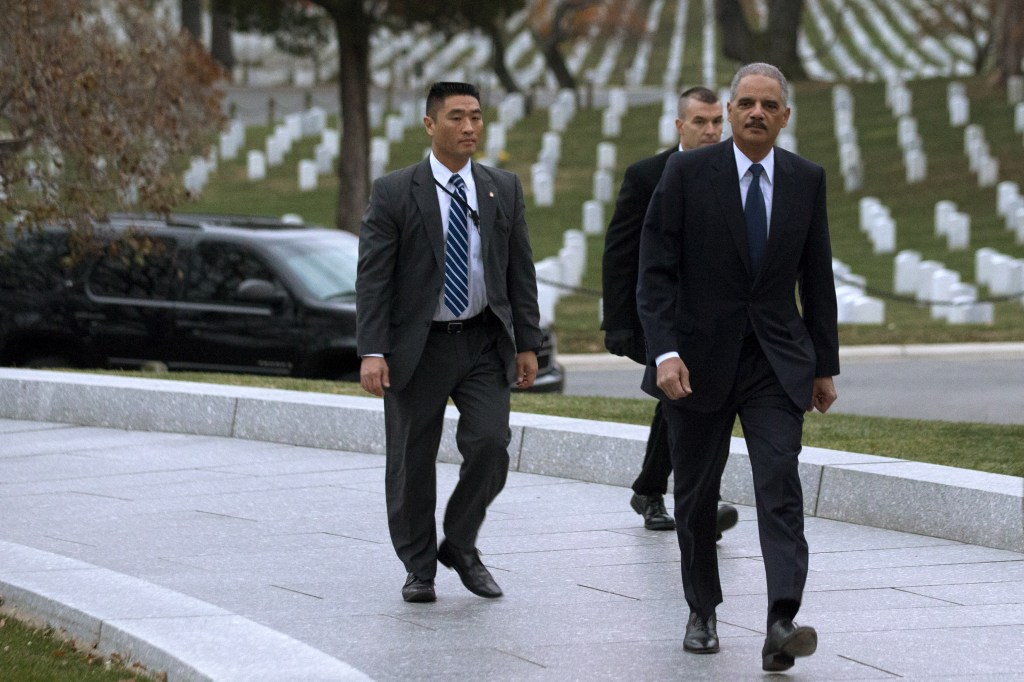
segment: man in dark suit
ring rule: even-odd
[[[716,143],[720,140],[723,126],[722,107],[716,94],[708,88],[697,86],[682,91],[678,101],[678,117],[675,122],[679,138],[679,145],[634,163],[626,169],[613,216],[606,233],[603,261],[603,323],[606,349],[616,355],[629,357],[642,365],[646,364],[645,342],[636,307],[636,293],[641,230],[646,211],[669,156],[674,153]],[[675,521],[666,511],[664,500],[671,469],[667,432],[660,401],[655,408],[641,471],[631,486],[634,493],[630,501],[631,507],[644,518],[644,526],[649,530],[675,530]],[[719,505],[716,520],[717,536],[737,523],[739,513],[730,505]]]
[[[766,572],[768,609],[761,667],[772,672],[791,668],[796,657],[811,655],[818,645],[815,629],[794,624],[808,571],[808,547],[803,530],[803,500],[798,468],[804,412],[813,408],[825,413],[837,397],[832,377],[839,372],[836,298],[831,263],[823,168],[772,145],[789,118],[788,85],[780,70],[766,63],[742,66],[732,81],[728,114],[733,140],[670,157],[646,217],[641,240],[638,309],[648,345],[644,390],[661,399],[670,433],[676,519],[684,592],[690,610],[683,648],[699,654],[719,651],[715,610],[722,600],[713,527],[720,479],[728,457],[732,426],[739,415],[752,467],[760,543]]]
[[[488,599],[503,594],[480,558],[475,543],[488,506],[504,487],[508,466],[510,386],[531,387],[537,374],[536,349],[542,344],[535,272],[525,219],[522,185],[514,174],[471,162],[484,128],[478,91],[470,83],[434,83],[428,92],[424,125],[432,143],[428,159],[375,180],[361,226],[357,282],[357,345],[362,358],[361,384],[368,392],[384,398],[386,442],[386,499],[391,540],[407,571],[402,597],[409,602],[434,602],[437,561],[457,571],[466,588]],[[438,546],[435,522],[436,494],[435,463],[449,397],[460,413],[455,439],[463,459],[457,484],[447,504],[443,522],[445,538]]]

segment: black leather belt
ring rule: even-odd
[[[465,330],[481,326],[485,324],[488,318],[487,310],[471,318],[462,320],[444,321],[431,321],[430,332],[441,332],[449,334],[459,334]]]

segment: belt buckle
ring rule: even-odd
[[[448,323],[446,329],[446,333],[451,334],[458,334],[462,333],[465,324],[461,321],[452,321]]]

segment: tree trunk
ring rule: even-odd
[[[995,70],[995,77],[999,83],[1004,84],[1009,76],[1022,74],[1021,62],[1024,57],[1024,0],[1001,0],[997,9],[997,26]]]
[[[547,65],[555,77],[560,89],[570,89],[575,91],[577,86],[576,79],[569,70],[559,49],[558,43],[557,39],[553,37],[546,40],[539,39],[535,33],[535,38],[540,44],[541,51],[545,59]]]
[[[778,67],[789,80],[806,80],[807,76],[797,52],[797,44],[803,6],[803,0],[770,0],[768,27],[769,52],[767,61]]]
[[[228,13],[212,9],[211,55],[230,75],[235,65],[235,60],[231,43],[232,29],[232,22],[231,17]]]
[[[202,0],[180,0],[180,11],[182,28],[192,34],[198,42],[202,43],[202,19],[203,17]]]
[[[358,234],[361,219],[369,198],[370,189],[369,170],[370,129],[369,120],[369,39],[372,21],[357,2],[348,13],[332,12],[338,37],[339,51],[340,108],[342,125],[338,166],[339,192],[336,210],[336,227]]]
[[[505,40],[502,30],[497,21],[489,23],[484,27],[491,40],[493,53],[492,58],[492,67],[504,90],[509,93],[521,91],[506,63]]]
[[[716,21],[719,26],[721,35],[722,51],[725,57],[745,64],[755,60],[753,53],[753,34],[744,15],[740,0],[716,0],[715,6],[716,12]]]

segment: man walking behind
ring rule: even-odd
[[[707,88],[698,86],[686,89],[679,97],[676,127],[679,137],[679,145],[639,161],[626,168],[613,216],[606,233],[603,261],[603,324],[606,348],[615,355],[629,357],[642,365],[646,364],[646,344],[637,312],[636,293],[641,228],[650,201],[670,154],[718,143],[721,137],[723,124],[722,105],[715,93]],[[664,500],[671,469],[667,432],[660,402],[656,405],[641,471],[631,487],[634,493],[630,501],[632,508],[644,518],[644,526],[649,530],[675,530],[675,520],[666,511]],[[731,505],[720,505],[716,517],[717,536],[737,523],[739,514]]]

